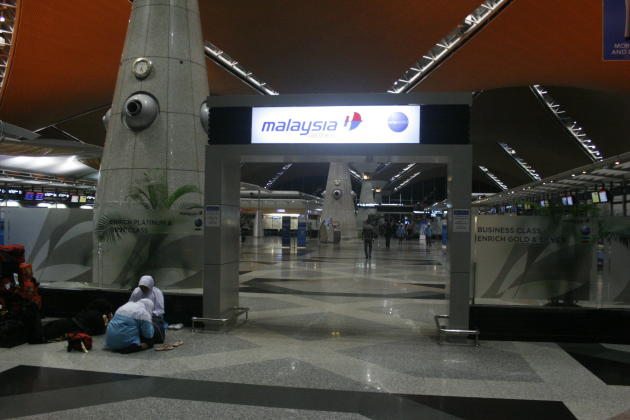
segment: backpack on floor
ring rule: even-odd
[[[92,336],[88,334],[82,333],[68,333],[66,337],[67,337],[68,344],[67,351],[70,352],[74,350],[82,351],[86,353],[92,349]]]

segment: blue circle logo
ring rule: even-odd
[[[405,130],[408,126],[409,122],[408,117],[404,113],[400,112],[394,112],[389,116],[388,121],[388,125],[391,130],[395,132],[401,132]]]

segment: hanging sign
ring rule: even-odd
[[[264,144],[283,143],[331,143],[420,143],[420,106],[326,106],[324,107],[260,107],[252,109],[251,142]]]
[[[630,60],[630,1],[622,0],[604,0],[603,15],[603,60]]]

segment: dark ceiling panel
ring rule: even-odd
[[[100,110],[85,114],[78,118],[73,119],[57,125],[60,128],[87,143],[103,146],[104,145],[106,132],[102,120],[102,118],[108,109],[98,109]]]
[[[284,0],[268,0],[264,2],[235,2],[231,0],[200,1],[201,14],[204,18],[203,30],[205,38],[222,49],[263,80],[268,82],[281,93],[376,92],[385,92],[404,70],[447,33],[479,4],[479,0],[461,0],[436,4],[433,0],[418,0],[411,2],[406,0],[374,1],[346,0],[323,0],[307,2]]]
[[[471,128],[475,165],[484,164],[511,187],[530,181],[498,146],[497,141],[507,141],[543,175],[549,175],[589,162],[584,154],[525,87],[494,89],[540,83],[581,123],[606,156],[630,150],[630,129],[626,121],[630,111],[630,62],[605,62],[601,60],[601,0],[559,0],[551,2],[516,0],[423,82],[418,89],[433,91],[486,91],[474,100]],[[462,0],[449,2],[392,0],[388,2],[349,0],[237,2],[226,0],[200,0],[204,37],[221,48],[281,93],[362,92],[384,92],[407,68],[480,4],[481,0]],[[21,0],[19,25],[14,40],[12,61],[0,102],[0,118],[33,130],[111,103],[130,10],[129,0]],[[100,121],[105,109],[59,124],[61,128],[90,143],[103,144],[105,134]],[[253,94],[253,90],[208,60],[209,91],[214,95]],[[275,164],[267,167],[244,165],[242,180],[264,185],[282,165]],[[294,182],[298,176],[325,177],[325,169],[296,165],[285,175],[285,182]],[[487,177],[474,170],[472,179],[488,183]],[[397,166],[392,166],[380,176],[390,178]]]
[[[579,87],[618,92],[630,93],[630,61],[602,61],[602,2],[594,0],[563,0],[549,1],[515,0],[463,47],[457,51],[417,88],[421,90],[438,91],[466,90],[470,91],[536,84]]]
[[[241,166],[241,182],[246,182],[264,187],[267,182],[279,171],[280,171],[284,164],[280,163],[248,163]]]
[[[582,126],[605,157],[630,151],[630,95],[626,94],[560,87],[546,87],[551,95],[567,112],[573,118]]]
[[[519,155],[543,176],[549,176],[591,162],[575,142],[527,87],[521,88],[509,88],[486,91],[475,97],[472,110],[471,135],[474,148],[474,164],[487,166],[498,176],[511,187],[532,181],[507,155],[498,145],[498,142],[505,142],[515,149]]]
[[[13,55],[0,102],[0,118],[29,129],[37,129],[110,103],[112,98],[130,11],[130,3],[126,0],[21,0],[18,30],[14,36]]]

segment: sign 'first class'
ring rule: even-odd
[[[330,107],[260,107],[252,109],[252,143],[262,143],[266,144],[283,143],[420,143],[420,106],[332,106]]]

